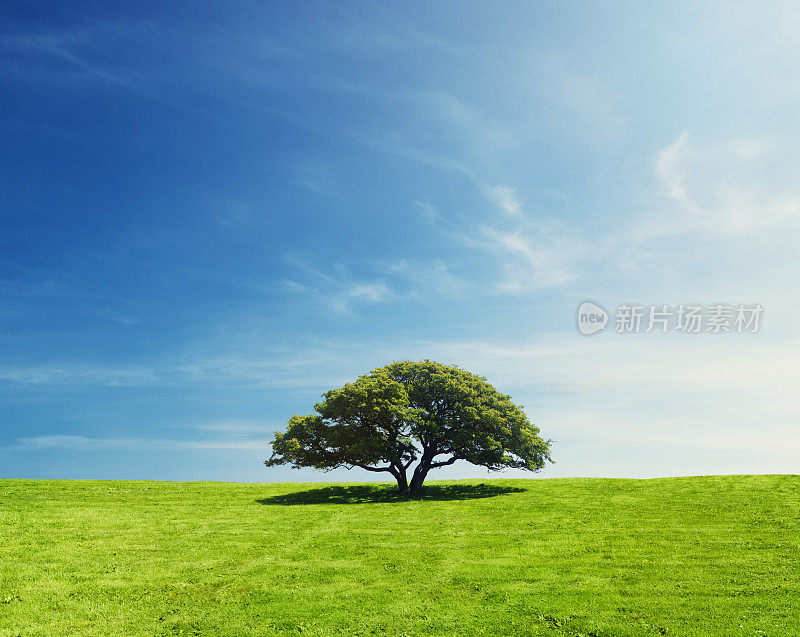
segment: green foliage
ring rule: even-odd
[[[496,470],[506,467],[538,471],[549,459],[549,442],[539,437],[539,431],[508,395],[501,394],[483,378],[457,368],[426,360],[421,362],[395,362],[359,377],[355,382],[325,393],[322,401],[314,406],[317,414],[291,417],[286,432],[276,434],[267,466],[290,464],[294,467],[311,467],[323,469],[360,467],[372,471],[385,471],[394,476],[401,491],[417,492],[431,469],[452,464],[459,460]],[[406,472],[415,461],[419,460],[409,485]]]
[[[630,636],[723,637],[734,635],[798,636],[797,601],[800,597],[800,476],[718,476],[651,480],[566,479],[544,480],[434,481],[422,488],[419,499],[401,498],[390,484],[274,484],[0,480],[0,637],[205,635],[222,637],[384,635],[477,637],[481,635],[527,637]]]

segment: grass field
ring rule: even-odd
[[[433,482],[418,501],[400,501],[383,485],[176,483],[125,481],[0,481],[0,635],[543,635],[800,635],[800,476],[720,476],[651,480],[578,479]]]

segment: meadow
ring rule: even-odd
[[[768,476],[721,476],[640,480],[606,479],[552,479],[431,482],[417,500],[400,500],[389,485],[305,483],[244,484],[129,481],[50,481],[0,480],[0,636],[67,635],[373,635],[400,636],[449,635],[594,635],[800,635],[800,476]]]

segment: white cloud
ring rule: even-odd
[[[796,185],[800,170],[800,159],[795,149],[766,138],[735,136],[714,140],[698,140],[684,130],[670,143],[654,153],[651,190],[632,211],[621,210],[615,224],[587,228],[562,222],[555,214],[538,211],[536,215],[526,214],[519,190],[507,183],[489,184],[468,167],[462,171],[491,206],[483,217],[447,216],[429,201],[422,206],[425,219],[448,239],[490,255],[482,279],[472,281],[472,295],[491,294],[528,295],[542,289],[597,280],[602,275],[602,284],[627,283],[633,274],[647,272],[656,288],[667,276],[687,275],[684,286],[693,290],[697,277],[689,273],[690,267],[713,267],[714,259],[738,259],[749,272],[755,271],[746,265],[760,249],[777,250],[779,244],[790,250],[791,237],[800,232],[800,197]],[[686,254],[686,239],[703,248],[692,254]],[[642,181],[632,187],[639,190],[645,185]]]
[[[134,438],[94,438],[70,435],[46,435],[19,439],[14,448],[26,450],[58,449],[85,450],[123,450],[140,451],[169,450],[262,449],[266,448],[267,440],[181,440]]]
[[[343,297],[344,309],[346,309],[347,303],[353,299],[365,299],[374,302],[378,302],[387,298],[389,291],[386,285],[382,283],[364,283],[362,284],[351,284],[344,292]]]
[[[523,234],[523,231],[509,232],[487,227],[483,230],[487,248],[501,255],[506,276],[497,283],[497,291],[512,294],[529,294],[541,288],[556,287],[576,277],[568,268],[568,261],[575,256],[572,252],[557,249],[557,243],[552,237],[539,233]]]
[[[236,419],[196,425],[194,428],[203,431],[207,431],[222,432],[234,434],[263,434],[273,431],[278,428],[276,425],[259,421],[243,419]]]
[[[415,204],[421,211],[421,215],[423,220],[430,225],[435,226],[440,222],[441,216],[436,207],[425,201],[416,201]]]
[[[800,230],[800,198],[793,173],[800,163],[795,155],[783,155],[770,141],[755,139],[732,139],[719,142],[694,143],[688,132],[684,132],[657,154],[656,173],[664,203],[658,213],[645,218],[638,228],[639,240],[668,235],[700,234],[706,237],[723,236],[733,237],[779,230]]]
[[[690,205],[684,181],[685,177],[679,169],[678,164],[687,151],[688,132],[684,130],[674,142],[657,153],[656,168],[658,178],[665,188],[667,196],[686,206]]]
[[[501,211],[512,217],[519,217],[523,215],[522,204],[513,188],[505,185],[483,185],[484,192],[489,199],[500,208]]]
[[[440,260],[423,261],[403,258],[383,264],[373,264],[373,269],[381,276],[370,281],[358,281],[349,276],[344,265],[340,264],[325,272],[311,266],[308,262],[290,257],[290,262],[307,275],[308,284],[292,280],[283,281],[285,286],[295,292],[303,294],[317,302],[322,303],[335,313],[343,315],[352,314],[360,305],[390,302],[400,303],[407,302],[419,303],[434,297],[455,297],[465,289],[466,282],[453,274],[445,263]],[[435,209],[423,207],[423,213],[435,215]]]
[[[0,368],[0,380],[32,385],[49,384],[67,384],[72,383],[101,385],[115,387],[146,385],[158,382],[158,376],[153,369],[136,367],[131,368],[79,365],[70,363],[24,367],[6,367]]]
[[[481,222],[439,223],[436,228],[450,239],[480,250],[493,259],[494,269],[486,268],[493,278],[482,292],[490,294],[529,295],[543,288],[555,288],[576,278],[575,270],[585,256],[586,251],[585,242],[579,230],[568,227],[552,216],[540,215],[531,218],[523,212],[522,203],[515,189],[507,185],[487,185],[475,180],[476,185],[491,206]],[[473,293],[480,293],[481,289],[474,289]]]
[[[355,279],[349,275],[345,266],[341,264],[329,271],[325,272],[318,269],[304,259],[287,255],[286,260],[305,276],[307,282],[300,282],[292,279],[284,280],[284,285],[289,289],[295,292],[303,293],[338,314],[350,314],[355,305],[366,303],[378,303],[390,300],[393,296],[392,292],[387,284],[382,280],[365,281]]]
[[[412,259],[401,259],[388,267],[388,271],[396,277],[410,283],[410,289],[405,292],[405,297],[412,300],[421,302],[433,295],[437,297],[454,298],[466,289],[467,283],[452,273],[444,262],[438,259],[428,262],[422,262]]]

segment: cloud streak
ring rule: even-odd
[[[797,157],[786,157],[776,165],[777,149],[765,140],[751,139],[733,139],[701,145],[692,142],[688,131],[683,131],[674,142],[659,151],[656,163],[656,174],[665,204],[663,211],[653,218],[649,218],[639,231],[641,240],[662,236],[701,233],[707,236],[734,237],[778,230],[795,232],[800,230],[800,198],[792,182],[789,190],[784,184],[787,172],[791,174],[800,167]]]
[[[148,438],[95,438],[63,434],[53,434],[19,439],[12,449],[33,451],[55,449],[63,449],[79,451],[123,450],[138,451],[223,450],[266,449],[267,440],[179,440]]]

